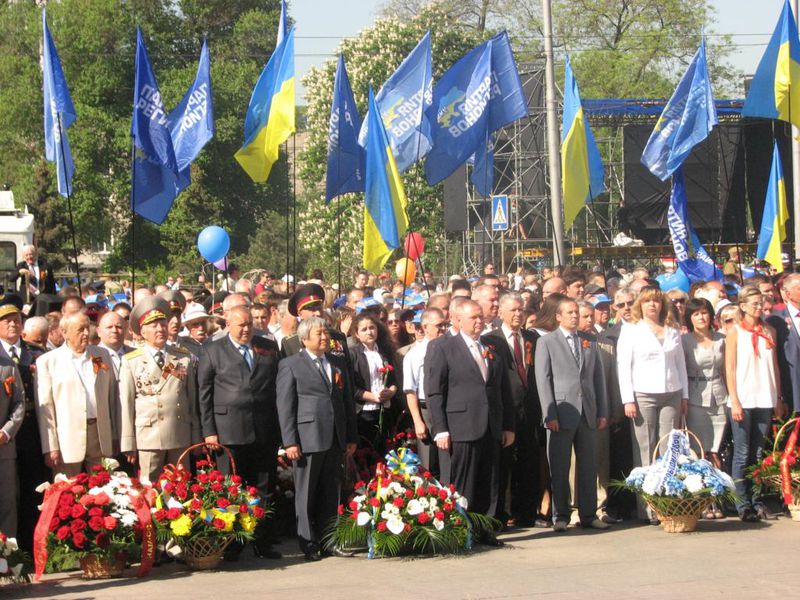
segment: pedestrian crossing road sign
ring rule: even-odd
[[[492,231],[503,231],[509,229],[508,196],[504,195],[497,196],[492,196]]]

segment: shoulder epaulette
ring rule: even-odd
[[[174,345],[170,348],[174,351],[180,354],[192,354],[189,350],[182,346],[178,345]]]
[[[124,354],[123,357],[127,360],[138,357],[143,355],[143,350],[142,348],[138,348],[129,352]]]

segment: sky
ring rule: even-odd
[[[383,4],[383,0],[339,0],[335,2],[324,0],[289,0],[289,11],[296,23],[296,69],[298,80],[313,66],[323,65],[326,60],[335,58],[335,50],[343,38],[354,36],[361,30],[373,23],[379,10]],[[754,72],[782,8],[784,0],[710,0],[717,11],[717,22],[714,29],[718,33],[732,34],[735,50],[730,57],[732,64],[746,73]],[[307,103],[302,96],[304,89],[298,86],[298,101],[302,104]]]

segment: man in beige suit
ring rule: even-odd
[[[60,327],[66,342],[60,347],[41,356],[36,360],[37,377],[36,396],[39,425],[45,459],[53,472],[73,476],[100,463],[103,457],[114,457],[118,443],[118,391],[112,363],[108,352],[101,348],[89,345],[89,319],[84,313],[74,313],[61,318]]]
[[[197,409],[196,361],[191,353],[181,346],[167,345],[167,319],[170,312],[169,304],[161,297],[149,297],[136,304],[130,316],[130,328],[144,339],[144,346],[124,355],[120,369],[121,431],[121,449],[132,463],[138,459],[141,479],[155,482],[165,464],[176,463],[183,449],[200,439]]]

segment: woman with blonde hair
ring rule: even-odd
[[[633,421],[633,458],[635,466],[645,466],[650,464],[654,450],[659,440],[671,430],[680,426],[681,416],[685,416],[688,405],[688,383],[680,329],[674,319],[669,298],[656,287],[648,286],[642,289],[633,306],[631,322],[623,325],[617,347],[617,363],[620,393],[625,415]],[[644,519],[648,518],[652,525],[659,521],[651,511],[646,512],[644,504],[639,502],[639,516]]]
[[[733,443],[732,474],[736,486],[738,515],[744,521],[756,521],[769,517],[758,495],[753,493],[752,485],[745,473],[746,468],[760,458],[773,413],[778,419],[783,418],[783,407],[778,370],[776,347],[776,335],[774,329],[763,321],[763,296],[756,286],[745,286],[739,293],[740,320],[727,335],[725,347],[725,362]]]

